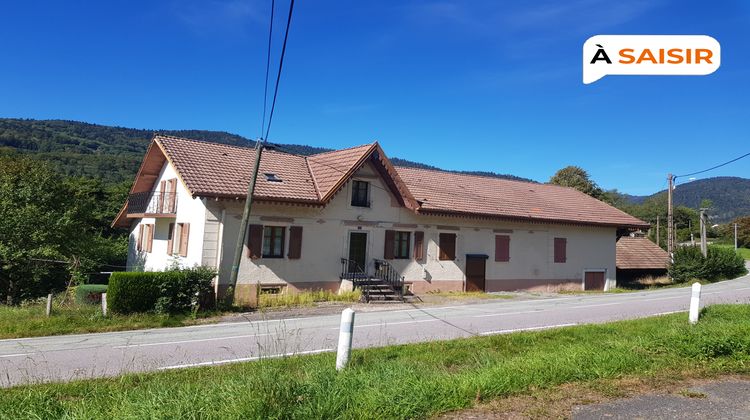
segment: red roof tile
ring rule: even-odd
[[[647,238],[639,237],[630,237],[626,236],[621,238],[617,241],[616,250],[616,267],[619,269],[667,269],[668,253]]]

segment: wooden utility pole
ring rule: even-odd
[[[737,236],[737,223],[734,223],[734,246],[735,252],[738,248],[737,243],[738,245]]]
[[[704,257],[707,257],[707,253],[706,230],[706,218],[705,209],[701,207],[700,212],[700,224],[701,246],[701,251]]]
[[[671,172],[668,176],[668,226],[667,251],[671,258],[674,251],[674,236],[673,213],[673,186],[674,178]]]
[[[656,224],[656,245],[659,246],[660,244],[660,217],[661,216],[657,215]]]
[[[251,178],[248,187],[246,199],[237,239],[232,267],[230,275],[230,285],[235,292],[236,290],[239,268],[241,260],[242,252],[245,242],[245,237],[247,233],[252,202],[252,198],[259,170],[261,160],[261,156],[264,146],[263,142],[259,140],[256,146],[256,154]]]

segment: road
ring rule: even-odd
[[[338,314],[290,319],[279,319],[133,331],[0,340],[0,386],[5,387],[29,383],[59,381],[118,375],[123,373],[161,370],[256,360],[260,358],[334,351],[340,322]],[[683,311],[689,307],[690,287],[617,294],[567,295],[528,300],[493,300],[483,303],[436,307],[416,307],[412,309],[359,312],[355,317],[354,347],[359,348],[535,330],[590,323],[599,323]],[[702,305],[718,303],[750,303],[750,275],[742,278],[703,286]]]

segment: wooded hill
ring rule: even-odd
[[[256,142],[241,136],[225,132],[200,130],[148,130],[106,126],[73,121],[17,119],[0,118],[0,153],[22,153],[36,159],[50,163],[55,170],[66,175],[99,178],[106,182],[132,182],[138,168],[152,137],[157,133],[193,139],[220,143],[243,147],[253,147]],[[324,148],[293,144],[283,144],[283,150],[298,154],[309,155],[331,150]],[[394,165],[440,170],[433,166],[392,157]],[[528,181],[532,180],[505,174],[468,171],[463,173]]]

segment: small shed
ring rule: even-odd
[[[668,257],[668,253],[650,240],[645,237],[623,236],[618,239],[616,246],[616,260],[617,278],[618,282],[630,282],[649,275],[655,277],[667,275]]]

